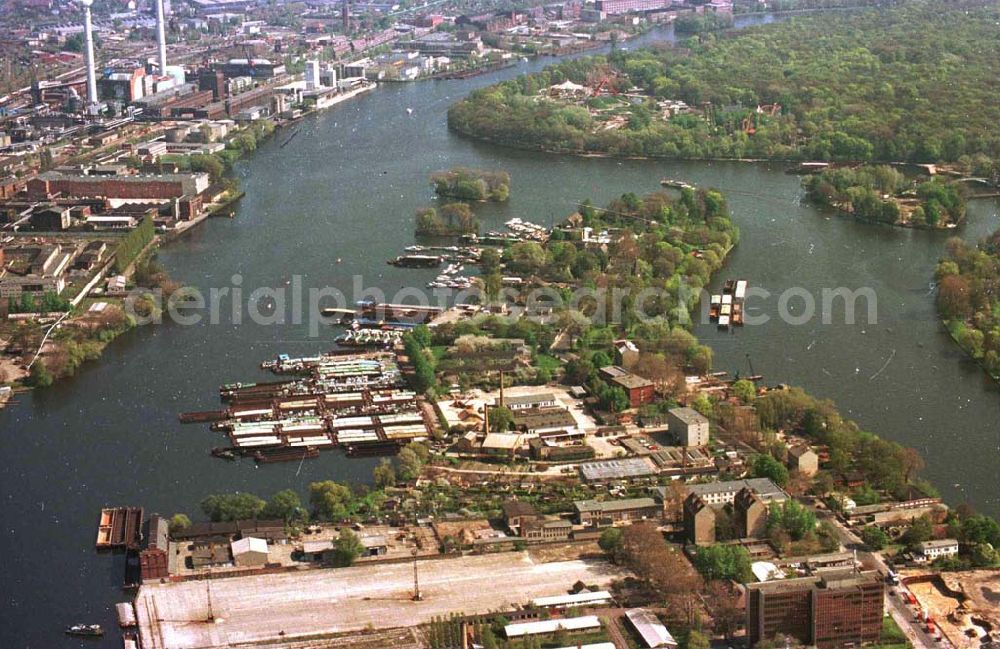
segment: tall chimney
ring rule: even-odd
[[[165,75],[167,62],[166,55],[165,24],[164,9],[163,0],[156,0],[157,22],[158,55],[159,75]]]
[[[87,73],[87,87],[88,111],[92,114],[96,112],[96,108],[99,103],[96,82],[96,72],[92,26],[91,6],[94,0],[80,0],[84,10],[85,50]]]
[[[342,5],[342,17],[343,29],[345,33],[349,33],[351,28],[350,21],[350,5],[349,0],[343,0]]]

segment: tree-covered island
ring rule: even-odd
[[[473,92],[449,110],[449,128],[461,134],[510,146],[563,152],[678,158],[731,158],[948,163],[967,173],[995,178],[1000,157],[1000,104],[995,97],[1000,58],[989,44],[1000,40],[1000,9],[996,4],[915,2],[897,6],[803,16],[758,27],[688,38],[680,46],[613,53],[559,63],[539,73],[520,77]]]

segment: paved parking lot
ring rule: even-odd
[[[604,587],[614,578],[625,576],[621,569],[602,560],[583,560],[539,562],[523,552],[423,561],[419,569],[422,602],[412,602],[413,563],[363,565],[344,569],[319,570],[212,580],[143,585],[135,602],[143,647],[150,649],[212,649],[253,642],[262,647],[290,646],[295,640],[369,628],[405,627],[420,624],[435,616],[456,612],[482,613],[523,604],[536,597],[565,593],[577,580]]]

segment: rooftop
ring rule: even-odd
[[[768,478],[752,478],[738,480],[688,485],[688,492],[699,496],[711,494],[728,493],[735,493],[744,488],[749,488],[760,496],[765,502],[786,500],[788,495]]]
[[[489,433],[484,440],[482,446],[483,449],[505,450],[513,450],[519,448],[522,443],[522,435],[518,434],[504,433]]]
[[[669,414],[673,415],[685,423],[685,424],[692,425],[708,423],[707,418],[692,408],[688,407],[682,407],[669,410]]]
[[[591,512],[600,511],[604,512],[619,511],[651,507],[656,507],[656,503],[653,498],[645,497],[607,501],[585,500],[573,502],[577,512]]]
[[[652,649],[664,647],[676,647],[677,643],[668,630],[654,613],[646,609],[637,608],[625,610],[625,615],[641,637],[646,646]]]
[[[505,625],[505,634],[507,638],[512,638],[549,633],[553,633],[560,629],[571,631],[600,628],[600,621],[595,615],[572,618],[553,619]]]
[[[954,547],[958,545],[958,541],[954,539],[942,539],[940,540],[931,540],[921,543],[921,548],[924,550]]]
[[[235,556],[251,552],[267,553],[268,549],[267,542],[263,539],[252,537],[245,537],[231,543],[232,554]]]
[[[655,473],[653,466],[647,458],[621,458],[623,459],[606,460],[590,462],[580,464],[580,471],[585,480],[594,481],[640,477],[651,475]]]
[[[532,516],[536,515],[536,510],[531,504],[523,501],[511,499],[506,501],[502,504],[502,510],[506,518],[522,516]]]

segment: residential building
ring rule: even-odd
[[[817,453],[809,447],[805,445],[799,445],[789,448],[787,461],[789,468],[807,476],[812,476],[817,473],[819,465],[819,459]]]
[[[884,598],[884,583],[875,572],[858,573],[851,569],[826,571],[810,577],[747,584],[747,636],[750,647],[781,634],[792,637],[804,644],[815,646],[819,649],[831,649],[852,645],[856,646],[879,642],[882,625]]]
[[[629,340],[617,340],[614,344],[615,363],[627,370],[632,368],[638,360],[640,355],[639,350],[635,343]]]
[[[733,506],[734,521],[737,534],[739,538],[761,538],[766,531],[768,512],[767,506],[758,494],[749,488],[744,488],[735,495]]]
[[[539,516],[534,507],[529,503],[515,499],[505,500],[501,507],[506,525],[515,535],[521,535],[521,530],[525,523],[536,520]]]
[[[950,556],[954,556],[958,554],[959,546],[958,541],[954,539],[943,539],[939,540],[933,540],[922,542],[920,550],[920,555],[924,561],[933,561],[940,558]]]
[[[688,485],[689,493],[700,496],[708,505],[717,505],[733,503],[738,492],[744,488],[749,488],[759,495],[764,502],[768,504],[775,502],[784,502],[788,497],[786,493],[769,479],[765,478],[752,478],[739,480]]]
[[[698,495],[691,494],[684,501],[683,510],[684,528],[686,537],[689,542],[698,546],[715,544],[716,536],[715,532],[716,518],[715,510],[710,506]]]
[[[709,442],[709,421],[704,415],[689,407],[673,408],[668,411],[668,422],[669,432],[677,439],[679,444],[683,446],[693,447],[706,446]]]
[[[585,525],[607,526],[619,523],[650,519],[659,520],[662,515],[662,507],[652,498],[646,497],[605,501],[587,500],[574,502],[575,516],[578,523]]]

